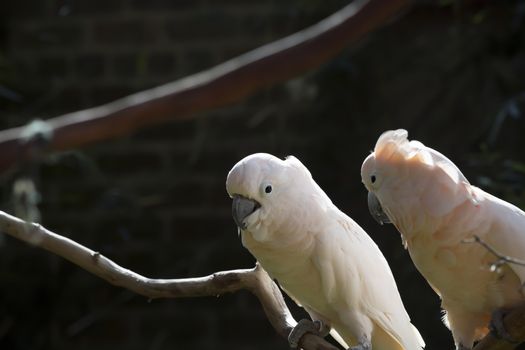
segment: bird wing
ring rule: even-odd
[[[328,301],[342,313],[353,308],[359,309],[400,344],[403,348],[412,350],[422,348],[424,343],[419,333],[411,323],[400,296],[393,276],[386,260],[377,246],[361,227],[350,218],[340,212],[337,216],[336,223],[327,230],[318,236],[317,254],[314,254],[315,264],[320,271],[324,294]]]
[[[525,262],[525,212],[513,205],[485,192],[481,189],[475,188],[477,198],[481,198],[480,205],[485,213],[484,217],[490,219],[491,224],[485,226],[489,227],[488,235],[482,237],[498,254]],[[517,274],[522,284],[525,284],[525,268],[522,264],[508,263],[509,267]]]

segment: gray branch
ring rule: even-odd
[[[510,350],[515,348],[525,340],[525,303],[522,303],[511,310],[507,312],[503,320],[505,329],[516,342],[511,343],[504,339],[497,337],[491,333],[487,334],[474,348],[473,350]],[[490,245],[478,236],[474,235],[473,237],[462,241],[462,243],[470,243],[479,244],[497,258],[496,262],[491,264],[491,270],[495,271],[502,265],[507,263],[525,266],[525,261],[520,260],[500,253]]]
[[[92,250],[72,240],[52,232],[37,224],[27,222],[4,212],[0,211],[0,231],[13,237],[49,251],[66,259],[80,267],[116,286],[122,287],[149,298],[181,298],[211,296],[216,296],[245,289],[249,291],[258,298],[270,322],[280,336],[286,338],[297,323],[294,319],[286,305],[280,290],[265,271],[258,264],[252,269],[243,269],[217,272],[204,277],[175,279],[151,279],[118,265],[98,252]],[[338,349],[319,336],[307,333],[302,338],[300,345],[304,350],[336,350]]]
[[[496,262],[492,264],[492,269],[496,268],[505,263],[509,263],[521,266],[525,266],[525,261],[521,260],[502,254],[498,252],[492,247],[477,235],[474,235],[472,238],[466,239],[461,242],[466,243],[476,243],[481,245],[496,257],[499,259]]]

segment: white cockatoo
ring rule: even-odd
[[[392,222],[401,234],[404,243],[415,265],[442,300],[442,306],[446,313],[443,319],[452,332],[457,349],[471,349],[474,342],[487,334],[492,313],[509,308],[524,300],[522,284],[525,280],[525,267],[505,264],[495,271],[492,264],[498,260],[496,256],[480,244],[466,244],[477,236],[501,254],[525,260],[525,213],[516,207],[471,185],[456,166],[445,156],[417,141],[409,141],[405,129],[384,132],[377,142],[373,153],[366,158],[361,169],[362,180],[369,193],[369,207],[372,214],[380,223]],[[497,331],[506,332],[499,325],[494,324]]]
[[[400,297],[395,281],[388,264],[378,247],[360,226],[338,209],[312,178],[307,168],[296,158],[291,156],[283,160],[269,154],[259,153],[248,156],[237,163],[228,174],[226,184],[227,192],[233,198],[232,215],[239,228],[243,244],[271,276],[276,279],[289,296],[305,309],[313,319],[331,328],[334,337],[354,346],[355,350],[418,350],[425,346],[417,330],[411,323]]]

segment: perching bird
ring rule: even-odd
[[[260,153],[248,156],[237,163],[228,174],[226,185],[228,193],[233,199],[232,211],[233,217],[239,228],[243,244],[256,258],[267,272],[276,279],[289,296],[306,309],[310,316],[338,333],[334,337],[354,346],[354,350],[419,350],[425,345],[416,328],[411,324],[402,302],[394,279],[387,262],[377,246],[361,227],[337,208],[312,178],[307,168],[298,159],[289,156],[284,161],[269,154]]]
[[[525,280],[525,267],[505,264],[495,271],[490,266],[499,259],[480,244],[466,244],[477,236],[501,254],[521,259],[525,259],[525,213],[516,207],[471,185],[456,166],[442,154],[416,141],[408,141],[405,129],[384,132],[377,142],[373,153],[366,158],[361,169],[362,180],[369,193],[369,207],[372,214],[380,223],[392,222],[401,234],[405,245],[415,265],[442,300],[442,306],[445,311],[444,322],[452,332],[457,349],[471,349],[474,342],[487,334],[492,312],[509,308],[524,300],[522,284]],[[505,335],[500,323],[495,323],[496,329]]]

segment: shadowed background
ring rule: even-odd
[[[523,24],[525,1],[419,1],[406,13],[313,72],[260,93],[242,103],[208,113],[192,121],[166,123],[117,140],[108,141],[74,151],[49,155],[2,175],[1,209],[12,213],[24,202],[37,202],[42,225],[102,253],[124,266],[149,277],[168,278],[200,276],[219,270],[254,266],[254,260],[241,245],[230,213],[230,201],[224,189],[225,175],[238,160],[252,152],[269,152],[278,156],[295,155],[305,164],[336,205],[363,226],[381,248],[390,263],[409,314],[427,342],[427,349],[453,349],[451,336],[440,320],[439,300],[413,266],[394,227],[379,227],[368,214],[365,190],[360,181],[359,167],[383,130],[404,127],[410,135],[449,156],[475,184],[524,208],[523,184],[525,175],[523,106],[525,95],[525,56]],[[7,128],[104,103],[199,71],[315,23],[349,3],[337,0],[242,0],[112,1],[90,0],[21,0],[0,4],[0,128]],[[287,343],[273,331],[256,299],[247,292],[210,298],[150,301],[110,285],[58,257],[3,236],[0,242],[0,348],[5,349],[265,349],[287,349]],[[36,198],[21,198],[18,191],[24,177],[33,180],[39,193],[25,191]]]

